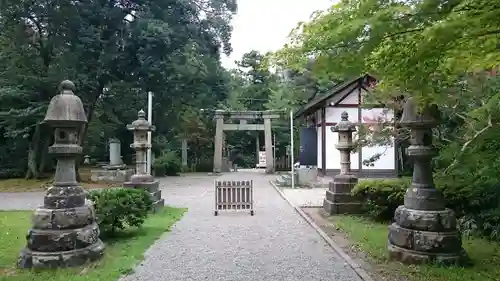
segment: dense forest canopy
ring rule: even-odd
[[[107,138],[118,137],[128,146],[131,140],[130,134],[126,132],[125,125],[136,118],[138,109],[145,108],[147,91],[154,92],[154,118],[157,129],[155,142],[160,149],[177,136],[181,135],[196,138],[195,133],[209,135],[202,122],[198,109],[202,106],[215,106],[226,99],[229,92],[230,74],[220,65],[220,56],[231,52],[230,38],[231,30],[230,20],[236,9],[235,0],[198,0],[194,1],[172,0],[128,1],[105,0],[85,1],[17,1],[4,0],[0,13],[0,21],[3,28],[0,34],[0,175],[13,176],[39,177],[43,171],[50,169],[47,147],[51,142],[51,130],[40,125],[49,101],[56,93],[58,84],[65,79],[73,80],[77,86],[77,94],[83,99],[89,123],[79,134],[86,154],[104,160]]]

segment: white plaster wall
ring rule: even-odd
[[[328,107],[325,114],[327,123],[336,123],[340,122],[341,118],[341,113],[345,111],[348,113],[349,120],[352,122],[357,123],[358,121],[358,108],[350,108],[332,107]],[[327,131],[330,132],[332,131]]]
[[[321,154],[322,148],[322,144],[321,127],[316,127],[317,135],[317,166],[318,168],[322,168],[322,152]]]
[[[359,89],[356,89],[351,93],[343,100],[339,103],[340,107],[342,104],[354,105],[352,104],[359,104]]]
[[[362,147],[362,156],[363,160],[367,159],[377,153],[382,153],[380,159],[374,162],[372,167],[363,165],[362,169],[384,169],[391,170],[395,169],[395,152],[393,144],[385,146]],[[326,123],[338,123],[341,119],[341,113],[345,111],[348,113],[350,122],[358,123],[358,108],[342,108],[340,104],[354,104],[359,103],[358,90],[355,90],[339,104],[339,107],[327,107],[325,111]],[[330,131],[332,126],[326,126],[326,169],[340,169],[340,153],[334,146],[338,141],[338,134]],[[315,114],[318,126],[317,127],[317,167],[322,169],[322,133],[321,126],[322,122],[320,109]],[[367,117],[370,119],[384,118],[387,120],[392,120],[392,113],[386,109],[377,109],[362,109],[362,117]],[[351,169],[359,169],[359,153],[351,153]],[[355,86],[347,88],[344,92],[351,91]],[[356,139],[356,133],[354,133],[352,138]],[[363,89],[362,94],[367,94]]]
[[[340,103],[343,104],[357,104],[357,102],[352,102],[353,96],[357,98],[357,97],[359,90],[357,89],[358,87],[357,83],[354,83],[342,91],[339,92],[333,97],[327,101],[327,104],[330,105],[330,101],[331,102],[338,99],[339,96],[343,96],[352,91],[352,93],[350,93],[348,97],[345,98],[343,102]],[[347,100],[352,100],[350,101],[345,101]]]
[[[362,148],[362,156],[363,160],[369,159],[377,153],[381,153],[382,155],[378,160],[373,163],[374,166],[369,166],[363,165],[362,169],[395,169],[396,164],[395,161],[395,155],[394,142],[392,141],[390,145],[375,146]],[[393,117],[393,113],[387,109],[377,108],[372,109],[362,109],[362,117],[363,123],[372,123],[381,122],[376,120],[384,119],[387,121],[391,121]]]
[[[326,169],[340,169],[340,152],[334,147],[338,142],[338,134],[331,131],[332,126],[326,126]],[[358,110],[359,109],[355,108],[327,107],[326,118],[327,122],[332,123],[338,123],[341,119],[341,113],[345,111],[349,114],[349,120],[354,123],[358,123]],[[351,169],[359,169],[359,153],[351,153]],[[356,133],[353,134],[353,139],[356,139]]]
[[[340,169],[340,152],[334,147],[338,142],[338,133],[331,132],[330,126],[328,126],[327,131],[326,142],[326,164],[327,170],[332,169]],[[356,153],[351,153],[351,169],[359,169],[359,153],[355,152]],[[354,140],[356,138],[356,134],[354,132],[353,136]]]

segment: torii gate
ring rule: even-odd
[[[216,129],[214,147],[214,158],[213,173],[221,173],[224,131],[264,131],[265,139],[266,165],[266,173],[274,173],[275,171],[273,153],[272,133],[271,124],[271,119],[276,119],[280,117],[279,111],[273,111],[269,110],[265,111],[233,111],[215,110]],[[258,120],[263,118],[263,124],[248,124],[247,120]],[[239,120],[239,124],[228,123],[224,123],[225,118],[230,122],[233,120]]]

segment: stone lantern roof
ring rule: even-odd
[[[355,132],[356,130],[356,124],[349,121],[348,118],[348,113],[345,111],[341,113],[341,121],[336,125],[332,127],[331,126],[331,131],[334,132]]]
[[[74,82],[67,80],[61,82],[59,89],[60,93],[52,98],[48,107],[46,115],[43,122],[55,127],[60,126],[78,126],[87,123],[87,119],[81,99],[74,94],[75,87]]]
[[[430,128],[436,126],[438,123],[439,115],[439,111],[436,105],[430,105],[426,107],[421,110],[419,110],[418,106],[415,100],[411,97],[407,99],[407,100],[403,108],[403,114],[400,121],[401,125],[406,126],[410,128],[423,127],[428,127]]]
[[[132,122],[131,124],[127,125],[127,129],[133,131],[153,131],[155,130],[155,126],[150,124],[152,123],[145,119],[145,112],[141,109],[138,113],[138,119]]]

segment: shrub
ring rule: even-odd
[[[213,160],[203,160],[205,161],[200,161],[200,162],[194,165],[194,171],[197,172],[212,172],[213,170]]]
[[[374,219],[386,221],[393,219],[395,209],[399,206],[403,204],[405,191],[409,186],[412,180],[408,178],[399,178],[397,179],[386,179],[366,180],[362,180],[353,188],[352,193],[354,195],[360,196],[364,198],[364,204],[363,206],[367,214]]]
[[[161,153],[161,156],[155,159],[153,167],[156,176],[165,176],[163,175],[172,176],[178,176],[181,171],[181,165],[180,160],[176,152],[171,150],[166,150]]]
[[[464,150],[463,138],[451,139],[452,141],[440,149],[439,155],[435,159],[435,177],[436,185],[442,192],[446,200],[447,206],[455,211],[460,223],[460,230],[465,234],[472,234],[500,241],[500,182],[498,178],[498,172],[500,168],[500,159],[497,154],[500,149],[500,130],[495,127],[487,130]],[[456,135],[469,135],[469,126],[458,126]],[[484,85],[480,88],[490,91]],[[495,87],[494,96],[499,91]]]
[[[438,187],[442,192],[445,198],[447,206],[455,211],[460,223],[460,230],[466,235],[471,235],[483,237],[488,239],[500,241],[500,186],[495,178],[483,178],[473,174],[464,174],[463,175],[443,176],[437,177],[436,181]]]
[[[152,165],[153,171],[155,176],[160,177],[165,176],[166,172],[165,165],[162,163],[157,162],[157,159],[155,159],[155,163]]]
[[[118,230],[122,230],[127,227],[140,227],[143,223],[149,212],[153,208],[153,203],[148,192],[142,189],[116,188],[111,189],[94,190],[89,193],[88,197],[93,203],[99,225],[102,232],[105,233],[113,234]]]
[[[472,174],[467,177],[464,175],[452,177],[436,175],[435,180],[436,187],[442,192],[445,200],[446,206],[454,210],[459,220],[459,226],[461,231],[466,235],[471,235],[483,237],[488,239],[500,241],[500,187],[495,180],[491,181],[487,181],[482,178],[477,179]],[[399,179],[363,180],[356,185],[352,191],[353,194],[363,197],[364,201],[364,207],[366,214],[377,220],[387,221],[392,219],[396,208],[404,203],[404,195],[406,190],[411,183],[411,178],[403,178]]]
[[[485,239],[500,241],[500,208],[490,210],[485,210],[481,212],[474,214],[467,214],[460,218],[459,221],[460,229],[464,235],[469,236],[477,236],[487,238]]]

